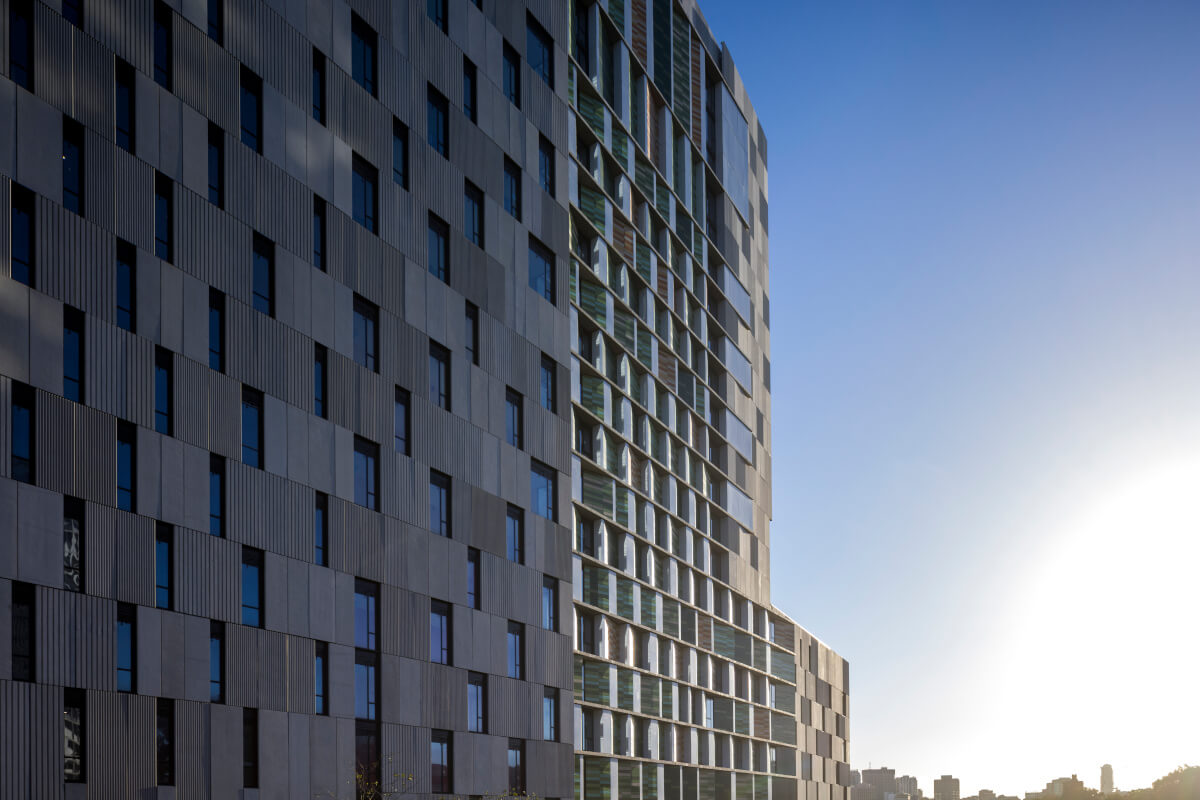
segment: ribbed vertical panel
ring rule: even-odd
[[[74,70],[71,31],[73,27],[61,16],[44,4],[34,3],[33,8],[33,54],[37,96],[67,115],[72,117],[72,77]]]
[[[179,198],[180,217],[189,223],[180,227],[175,265],[185,272],[243,302],[250,302],[249,266],[252,247],[252,232],[248,227],[212,204],[205,198],[190,192],[181,192]],[[241,195],[239,177],[247,166],[247,149],[237,144],[235,138],[225,135],[227,173],[231,178],[226,194],[227,208],[231,208]]]
[[[288,669],[289,663],[287,655],[288,637],[280,632],[265,630],[257,630],[258,648],[257,673],[257,704],[259,708],[286,712],[291,676]]]
[[[199,703],[175,701],[177,746],[176,751],[176,797],[180,800],[208,800],[211,796],[211,726],[208,706]]]
[[[381,752],[384,762],[384,769],[394,773],[412,774],[411,791],[402,791],[401,794],[428,794],[431,784],[429,751],[430,735],[428,729],[402,725],[382,724],[381,729]],[[411,785],[401,781],[400,786],[406,787]]]
[[[37,661],[40,680],[50,684],[112,691],[115,687],[115,611],[112,601],[80,593],[40,589],[38,595],[38,646]]]
[[[119,511],[109,506],[93,505],[88,507],[87,528],[84,539],[86,579],[88,592],[98,596],[148,606],[154,606],[154,527],[153,520]]]
[[[62,796],[62,688],[19,682],[0,682],[0,761],[6,768],[0,771],[0,800],[59,800]]]
[[[109,135],[114,129],[115,114],[114,110],[115,62],[110,52],[94,39],[71,27],[76,69],[73,76],[74,84],[74,117],[92,132]],[[85,186],[93,180],[93,162],[89,160],[87,164],[88,174]],[[111,179],[104,181],[103,186],[111,188]],[[92,4],[86,5],[85,14],[90,13]],[[100,211],[94,206],[88,206],[89,217],[93,209]]]
[[[10,473],[11,457],[11,391],[12,383],[9,377],[0,375],[0,477],[8,478]],[[0,225],[0,230],[4,229]]]
[[[383,652],[426,661],[429,657],[429,624],[430,602],[428,597],[384,584],[381,593],[381,612],[379,621],[381,629],[381,647]]]
[[[88,706],[85,723],[88,746],[88,800],[123,800],[142,796],[142,791],[156,784],[156,767],[154,741],[156,698],[132,694],[104,692],[93,692],[88,694]]]
[[[228,650],[227,664],[229,668],[226,683],[226,701],[231,705],[237,706],[254,707],[258,705],[259,657],[258,637],[259,629],[246,627],[239,625],[226,626],[226,646]]]
[[[421,665],[421,714],[422,724],[432,728],[451,729],[460,726],[467,716],[466,682],[462,671],[449,666],[426,662]],[[383,702],[409,702],[409,697],[397,698],[385,696]]]
[[[287,711],[293,713],[314,714],[314,682],[315,644],[313,640],[300,637],[287,637]]]
[[[135,156],[115,146],[112,151],[114,158],[113,181],[114,230],[118,236],[134,244],[143,251],[153,252],[153,226],[154,222],[153,205],[153,169]]]
[[[226,467],[228,519],[228,534],[230,540],[302,560],[310,560],[313,546],[312,531],[313,520],[311,492],[303,486],[276,475],[229,460]]]
[[[230,540],[211,536],[207,533],[177,529],[175,538],[176,562],[180,582],[175,591],[176,611],[229,622],[238,621],[240,612],[240,567],[241,547]]]
[[[111,199],[104,196],[104,187],[111,187],[111,161],[105,158],[111,145],[89,130],[85,142],[88,176],[84,184],[86,219],[44,199],[39,205],[38,243],[38,289],[88,313],[112,320],[114,307],[112,299],[114,268],[112,239],[101,226],[111,226]]]
[[[35,427],[36,444],[38,457],[35,464],[38,485],[64,494],[74,494],[74,488],[72,455],[74,427],[74,404],[57,395],[36,391],[36,418],[38,423]]]
[[[341,502],[338,507],[342,513],[334,530],[338,532],[333,545],[333,556],[330,565],[338,570],[352,573],[358,576],[381,582],[387,580],[385,553],[385,538],[383,520],[379,513],[353,503]]]
[[[113,51],[143,73],[152,74],[153,68],[152,36],[153,0],[108,0],[102,3],[86,3],[85,9],[88,32],[103,43],[107,49]]]
[[[85,374],[89,405],[114,416],[148,428],[153,426],[153,342],[88,316],[86,321]]]
[[[302,333],[245,305],[226,302],[226,315],[229,342],[256,342],[256,347],[228,347],[227,367],[229,376],[295,406],[312,407],[312,343]],[[249,297],[249,282],[245,292]]]

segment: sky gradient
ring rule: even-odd
[[[1200,363],[1200,2],[822,2],[701,0],[716,37],[728,43],[769,139],[774,484],[773,561],[775,603],[851,661],[851,767],[886,766],[917,776],[927,796],[943,772],[961,777],[964,798],[983,788],[1020,796],[1072,772],[1097,789],[1101,763],[1113,764],[1117,788],[1141,788],[1180,764],[1200,762]]]

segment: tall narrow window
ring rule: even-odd
[[[173,68],[172,57],[173,22],[170,8],[162,2],[156,2],[154,17],[154,50],[153,73],[155,82],[170,92],[172,88]]]
[[[117,505],[119,509],[134,513],[136,504],[137,456],[136,428],[133,424],[119,420],[117,434]]]
[[[479,248],[484,248],[483,191],[467,180],[464,187],[464,231],[467,239]]]
[[[468,731],[478,733],[486,733],[486,675],[470,671],[468,675]]]
[[[241,621],[243,625],[263,627],[263,551],[248,547],[242,547],[241,593]]]
[[[547,741],[558,741],[558,689],[548,687],[544,689],[543,702],[543,739]]]
[[[210,535],[218,537],[224,537],[225,497],[224,489],[225,475],[225,458],[215,454],[210,454],[210,480],[209,484],[210,516]]]
[[[355,81],[373,96],[376,96],[376,47],[377,41],[376,32],[360,17],[352,11],[351,26],[352,64],[352,76]]]
[[[84,313],[78,309],[68,306],[63,307],[63,321],[64,398],[80,403],[84,402]]]
[[[427,0],[427,15],[436,27],[443,33],[447,33],[447,4],[446,0]]]
[[[63,206],[81,216],[84,216],[84,130],[82,125],[71,119],[63,118],[63,149],[62,154]]]
[[[131,693],[136,692],[136,606],[125,603],[119,603],[117,609],[117,656],[116,660],[117,676],[117,691]]]
[[[168,262],[173,262],[173,182],[163,174],[155,172],[155,253],[158,258]]]
[[[521,220],[521,172],[519,167],[512,161],[506,157],[504,161],[504,200],[505,210],[516,219]]]
[[[224,17],[224,0],[207,0],[207,36],[219,45],[223,43]]]
[[[252,467],[263,468],[263,432],[262,425],[263,403],[263,394],[253,389],[243,386],[242,395],[242,459],[245,464]]]
[[[430,212],[428,219],[428,271],[435,277],[449,284],[449,229],[447,223]]]
[[[396,452],[406,455],[411,455],[411,421],[410,417],[411,399],[410,392],[397,386],[395,390],[394,425],[394,440]]]
[[[224,134],[220,127],[210,121],[208,140],[208,201],[219,208],[224,208]]]
[[[319,344],[314,344],[314,370],[313,374],[314,386],[314,414],[321,418],[327,418],[326,400],[327,396],[327,351],[325,347]]]
[[[243,751],[243,788],[257,788],[259,784],[259,768],[258,711],[254,708],[244,708],[243,713],[242,747]]]
[[[542,624],[544,629],[557,632],[558,581],[554,578],[544,575],[542,590]]]
[[[520,98],[520,57],[514,48],[505,41],[503,47],[502,82],[503,93],[510,102],[519,109],[521,105]]]
[[[157,432],[170,436],[173,432],[173,358],[171,352],[165,348],[157,347],[155,357],[155,428]]]
[[[523,668],[523,649],[524,627],[521,623],[509,621],[507,632],[507,674],[509,678],[523,679],[524,675]]]
[[[159,697],[157,701],[156,745],[157,785],[162,786],[175,786],[175,712],[173,699]]]
[[[430,623],[430,662],[448,665],[451,664],[451,644],[452,640],[451,625],[451,609],[449,605],[441,601],[431,600]]]
[[[314,515],[314,563],[321,566],[328,566],[329,526],[328,495],[319,492],[315,494]]]
[[[320,715],[328,715],[327,696],[328,674],[328,645],[324,642],[316,642],[315,646],[314,669],[314,713]]]
[[[371,232],[376,232],[377,202],[377,171],[371,164],[357,155],[353,156],[352,195],[353,207],[352,209],[354,220]]]
[[[11,476],[15,480],[31,484],[35,483],[35,423],[36,395],[31,386],[14,382],[12,386],[12,401],[11,416],[12,434],[11,457]]]
[[[518,739],[509,739],[507,754],[508,778],[509,790],[518,797],[524,793],[525,779],[524,758],[524,743]]]
[[[269,316],[274,316],[274,262],[275,246],[273,242],[256,233],[253,242],[253,306],[256,310]]]
[[[173,527],[165,523],[158,522],[156,526],[155,565],[155,604],[158,609],[173,609],[173,540],[174,536]]]
[[[223,703],[225,698],[224,687],[225,665],[224,661],[225,641],[225,628],[223,622],[215,621],[210,621],[209,664],[210,702]]]
[[[451,488],[451,480],[449,476],[430,469],[429,498],[430,520],[430,528],[434,533],[444,537],[450,537],[452,533]]]
[[[356,436],[354,446],[354,475],[355,503],[379,511],[378,490],[379,476],[378,445],[363,438]]]
[[[379,593],[379,587],[376,583],[361,579],[356,579],[355,584],[354,612],[355,632],[355,648],[373,650],[378,649],[377,638],[377,612]]]
[[[262,82],[261,78],[243,66],[241,70],[240,81],[240,91],[241,97],[240,112],[241,142],[258,154],[262,152]]]
[[[553,89],[553,41],[548,33],[542,25],[530,15],[527,15],[527,54],[531,70],[540,77]]]
[[[556,495],[557,473],[551,468],[534,460],[531,465],[531,507],[534,513],[552,521],[557,521],[556,504]]]
[[[313,68],[312,73],[312,118],[323,126],[326,122],[326,57],[314,47],[312,53]]]
[[[80,592],[84,591],[83,548],[84,540],[84,502],[75,498],[64,497],[63,549],[64,559],[64,587],[67,591]]]
[[[430,85],[427,85],[427,137],[429,145],[443,157],[448,159],[448,103],[445,97]]]
[[[361,297],[355,294],[353,307],[354,339],[354,358],[357,363],[369,370],[375,372],[379,372],[378,359],[378,324],[379,316],[378,307]]]
[[[12,279],[31,287],[35,286],[35,198],[32,191],[13,183],[11,193],[11,239],[10,250]]]
[[[64,691],[63,733],[64,739],[64,781],[68,783],[83,783],[86,779],[85,760],[85,709],[86,695],[83,689],[67,688]]]
[[[429,361],[430,399],[437,406],[447,411],[451,411],[451,390],[450,355],[448,350],[435,342],[431,341],[429,348],[430,356]]]
[[[463,63],[463,113],[473,123],[477,122],[477,71],[475,65],[464,56]]]
[[[481,608],[481,555],[479,550],[474,548],[468,548],[467,577],[467,607],[477,610]]]
[[[356,720],[355,725],[355,755],[356,779],[361,781],[360,786],[372,787],[380,785],[381,775],[380,744],[380,731],[378,722],[361,720]],[[371,797],[374,792],[372,788],[359,793],[362,798]]]
[[[453,792],[452,771],[452,732],[443,730],[432,730],[431,735],[431,791],[436,794],[449,794]]]
[[[397,118],[393,118],[393,179],[395,183],[403,188],[408,190],[409,135],[408,127]]]
[[[542,407],[556,414],[556,400],[557,396],[556,383],[556,366],[554,361],[547,356],[543,355],[540,362],[539,383],[540,403]]]
[[[531,236],[529,240],[528,271],[528,286],[552,304],[555,304],[556,297],[555,291],[554,257],[551,251]]]
[[[36,656],[35,635],[36,628],[35,609],[36,594],[33,585],[14,581],[11,586],[12,620],[11,645],[12,663],[11,675],[13,680],[31,682],[35,680],[35,660]]]
[[[378,653],[373,651],[357,650],[355,654],[354,676],[355,682],[355,718],[362,720],[378,720],[379,671],[378,666]]]
[[[517,507],[510,504],[507,509],[506,516],[506,558],[516,563],[523,563],[524,549],[524,527],[523,512]]]
[[[313,211],[313,263],[319,270],[326,271],[326,240],[327,218],[327,206],[325,200],[314,194]]]
[[[135,245],[118,239],[117,246],[116,285],[115,289],[116,309],[116,325],[130,332],[134,332],[136,323],[136,273],[137,253]]]
[[[509,387],[506,391],[506,442],[518,448],[523,447],[523,396]]]
[[[9,77],[17,84],[32,92],[34,88],[33,83],[33,12],[31,0],[11,0],[9,22]]]
[[[115,140],[118,146],[130,153],[135,153],[136,123],[136,106],[135,69],[124,60],[118,59],[115,71]]]
[[[555,159],[553,146],[547,138],[543,136],[539,138],[539,183],[542,189],[553,198],[555,192],[554,186],[555,180]]]
[[[465,326],[464,336],[466,357],[473,365],[479,365],[479,308],[473,304],[467,301],[464,314]]]
[[[225,330],[224,321],[225,297],[223,293],[215,289],[210,288],[209,293],[208,362],[210,368],[219,372],[224,372],[224,350]]]

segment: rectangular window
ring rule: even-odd
[[[11,675],[13,680],[32,682],[35,678],[35,656],[36,652],[35,639],[36,624],[35,613],[35,590],[31,584],[14,581],[11,585],[12,621],[11,649],[12,657],[12,668]]]
[[[35,482],[35,421],[36,395],[31,386],[14,382],[12,386],[12,398],[11,421],[12,426],[11,475],[14,480],[31,484]]]
[[[169,610],[173,608],[173,526],[159,521],[156,525],[155,556],[155,604],[157,608]]]
[[[505,210],[517,220],[521,220],[521,172],[519,167],[512,161],[506,157],[504,161],[504,200]]]
[[[84,591],[83,548],[85,509],[83,501],[69,497],[64,497],[63,550],[64,581],[63,586],[67,591],[80,592]]]
[[[517,739],[509,739],[507,752],[508,782],[510,791],[519,796],[524,793],[525,781],[524,758],[524,743]]]
[[[553,89],[553,40],[543,26],[531,15],[527,15],[527,55],[531,69],[534,73],[539,76]]]
[[[83,312],[70,306],[63,306],[63,331],[64,397],[78,403],[84,402],[84,332],[85,320]]]
[[[379,671],[378,666],[378,654],[373,651],[358,650],[355,654],[354,678],[355,684],[355,718],[362,720],[378,720]]]
[[[464,56],[463,63],[463,107],[464,115],[473,123],[477,122],[477,71],[475,65]]]
[[[534,460],[531,464],[531,506],[534,513],[552,521],[557,521],[556,506],[556,489],[557,473],[551,468]]]
[[[377,353],[378,353],[378,307],[361,297],[355,294],[353,307],[354,321],[354,356],[356,363],[374,372],[379,372]]]
[[[156,703],[156,746],[157,786],[175,786],[175,715],[174,700],[160,697]]]
[[[524,627],[521,623],[509,621],[507,632],[507,674],[509,678],[523,679],[523,649]]]
[[[13,183],[11,191],[11,236],[10,251],[11,261],[10,274],[12,279],[31,287],[35,286],[35,197],[32,191]]]
[[[448,665],[451,664],[451,647],[452,637],[451,626],[452,622],[451,609],[449,605],[441,601],[431,600],[430,621],[430,662]]]
[[[173,357],[170,351],[160,347],[156,347],[155,360],[155,428],[157,432],[170,436],[173,430]]]
[[[314,563],[321,566],[327,566],[328,561],[329,527],[328,496],[318,491],[315,495],[314,512]]]
[[[558,581],[554,578],[544,575],[542,590],[542,624],[544,629],[557,632]]]
[[[216,703],[224,703],[224,687],[225,665],[224,661],[225,641],[225,630],[224,623],[219,621],[210,621],[209,671],[210,679],[210,701]]]
[[[327,206],[325,200],[314,194],[313,203],[313,264],[322,271],[326,271],[326,240],[327,218]]]
[[[117,505],[119,509],[134,513],[136,502],[137,454],[136,425],[119,420],[117,432]]]
[[[242,551],[241,608],[241,621],[244,626],[263,627],[263,607],[264,565],[263,552],[257,549],[243,546]]]
[[[136,108],[135,71],[133,66],[118,58],[115,71],[115,138],[117,145],[131,154],[135,152],[136,124]]]
[[[355,221],[373,233],[377,231],[376,221],[377,215],[377,170],[368,162],[356,154],[353,158],[353,175],[352,184],[353,216]]]
[[[262,425],[263,405],[263,397],[262,393],[248,387],[243,386],[242,395],[242,461],[250,467],[263,468],[263,429]]]
[[[539,140],[539,183],[542,189],[553,198],[555,194],[555,157],[553,145],[543,135]]]
[[[506,440],[508,444],[518,448],[523,447],[523,396],[511,388],[506,388]]]
[[[542,407],[556,414],[556,399],[557,395],[556,384],[556,365],[554,361],[544,354],[540,363],[540,376],[539,380],[540,402]]]
[[[242,744],[243,754],[243,787],[248,788],[257,788],[259,784],[258,710],[253,708],[244,708],[243,713],[243,740]]]
[[[447,33],[447,4],[446,0],[427,0],[427,14],[429,18],[438,29],[443,33]]]
[[[524,526],[523,511],[519,508],[510,504],[507,508],[506,517],[506,558],[516,563],[523,563],[524,547]]]
[[[9,77],[17,84],[29,91],[33,92],[33,12],[31,0],[11,0],[9,20]]]
[[[355,603],[354,607],[355,637],[355,647],[360,649],[377,650],[377,612],[379,592],[379,585],[373,582],[361,579],[355,579]]]
[[[464,335],[466,356],[473,365],[479,365],[479,308],[468,301],[465,305],[464,317],[465,327]]]
[[[435,534],[448,538],[452,535],[451,488],[451,478],[447,475],[430,469],[429,497],[430,527]]]
[[[314,414],[321,418],[327,418],[326,400],[327,394],[327,351],[325,347],[319,344],[314,344],[314,371],[313,375],[314,387]]]
[[[223,43],[224,15],[224,0],[208,0],[207,5],[207,36],[219,45]]]
[[[520,98],[520,58],[515,49],[505,41],[503,47],[502,81],[504,94],[509,101],[519,109],[521,105]]]
[[[117,240],[116,285],[115,289],[116,303],[116,322],[119,327],[130,332],[134,332],[136,321],[136,248],[128,242]]]
[[[210,535],[218,537],[224,537],[225,496],[224,492],[225,472],[225,457],[210,453]]]
[[[314,670],[314,713],[320,715],[328,715],[327,696],[328,674],[328,645],[324,642],[316,642],[315,647]]]
[[[464,188],[464,231],[467,239],[481,249],[484,247],[483,193],[477,186],[466,180]]]
[[[120,602],[117,607],[117,656],[116,660],[117,676],[117,689],[121,692],[132,693],[136,691],[136,606]]]
[[[528,286],[552,304],[556,302],[555,283],[554,257],[551,251],[539,242],[530,237],[528,263],[529,267],[528,280]]]
[[[64,737],[64,781],[68,783],[81,783],[86,780],[85,763],[85,710],[86,694],[83,689],[65,688],[64,693],[63,733]]]
[[[430,212],[428,219],[428,271],[435,277],[449,284],[449,229],[448,224]]]
[[[155,82],[170,92],[172,88],[173,71],[172,56],[173,22],[170,8],[162,2],[156,2],[154,17],[154,50],[153,73]]]
[[[411,428],[410,414],[411,398],[409,391],[397,386],[395,390],[394,425],[395,452],[410,456]]]
[[[377,38],[376,33],[362,18],[352,12],[351,25],[352,65],[352,79],[361,86],[373,96],[376,96],[376,74],[377,70],[376,53]]]
[[[370,509],[379,510],[378,494],[379,474],[378,445],[365,439],[356,436],[354,444],[354,472],[355,502]]]
[[[403,188],[408,190],[409,135],[409,129],[398,119],[393,117],[393,179],[395,183]]]
[[[486,675],[474,672],[469,672],[468,677],[468,732],[486,733]]]
[[[379,786],[381,772],[379,723],[359,720],[355,724],[355,749],[356,781],[362,781],[358,784],[361,788],[358,793],[358,798],[369,798],[377,795],[377,790],[369,787]]]
[[[558,726],[557,722],[558,706],[558,690],[553,688],[545,688],[543,699],[543,739],[547,741],[558,741]]]
[[[208,137],[208,201],[219,208],[224,208],[224,134],[220,127],[210,121]]]
[[[430,400],[438,407],[447,411],[451,411],[451,381],[450,354],[448,350],[435,342],[430,341],[429,350],[429,364]]]
[[[477,610],[481,608],[481,556],[480,551],[474,548],[468,548],[467,578],[467,607]]]
[[[427,88],[427,137],[429,145],[437,152],[448,159],[448,103],[445,97],[430,85]]]
[[[452,793],[452,732],[442,730],[432,730],[431,735],[431,791],[436,794],[447,794]]]
[[[63,203],[64,207],[80,216],[84,216],[84,127],[72,119],[64,118],[63,123],[62,173],[63,187]]]
[[[240,91],[241,95],[240,114],[241,139],[242,143],[258,154],[262,152],[262,82],[261,78],[243,66],[240,75]]]
[[[155,172],[155,253],[158,258],[168,262],[173,262],[173,182],[163,174]]]
[[[274,243],[255,232],[253,240],[253,292],[252,299],[253,307],[258,311],[269,316],[274,316],[273,288],[274,282],[274,255],[275,247]]]
[[[209,297],[208,361],[210,369],[220,372],[224,372],[224,350],[225,330],[224,321],[225,297],[223,293],[215,289],[209,289]]]
[[[326,122],[326,60],[324,54],[315,48],[312,49],[312,118],[323,126]]]

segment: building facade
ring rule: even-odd
[[[944,775],[934,780],[934,800],[960,800],[960,783],[959,779],[949,775]]]
[[[1113,771],[1112,766],[1108,764],[1104,764],[1101,768],[1100,790],[1102,794],[1112,794],[1114,790],[1113,777]]]
[[[0,799],[143,796],[291,798],[382,794],[693,798],[843,800],[847,792],[848,665],[769,603],[770,386],[765,137],[727,50],[717,45],[694,2],[519,0],[308,0],[0,0]]]

